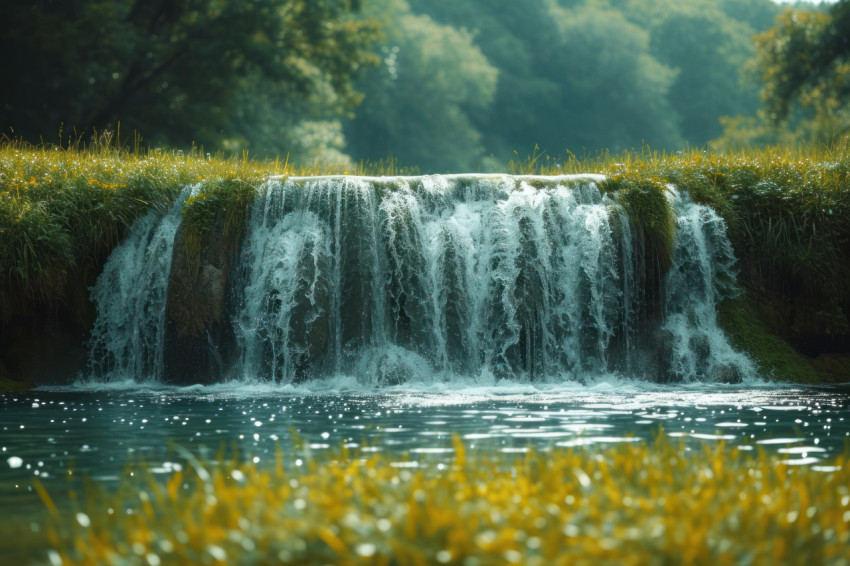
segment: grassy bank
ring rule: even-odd
[[[848,372],[824,370],[828,367],[835,369],[835,354],[850,352],[850,137],[830,146],[803,146],[791,148],[745,149],[723,155],[695,150],[671,154],[650,151],[580,158],[571,155],[561,161],[536,155],[510,165],[511,172],[549,174],[592,171],[606,174],[618,190],[673,183],[697,201],[713,206],[727,222],[729,236],[739,260],[739,282],[746,297],[740,302],[728,303],[720,319],[738,344],[751,352],[767,374],[779,379],[807,382],[844,379]]]
[[[204,155],[199,152],[166,151],[157,149],[133,151],[118,147],[107,137],[87,147],[35,147],[14,143],[0,143],[0,246],[0,319],[7,318],[26,302],[63,300],[69,276],[77,277],[99,267],[136,218],[150,210],[163,211],[171,205],[183,186],[206,182],[206,187],[186,213],[196,227],[233,201],[244,204],[247,193],[270,175],[312,175],[344,172],[341,168],[321,165],[297,168],[286,162]],[[391,169],[393,165],[378,164],[373,167]]]
[[[85,367],[85,344],[95,316],[88,293],[111,250],[125,236],[132,222],[149,211],[165,212],[185,185],[201,183],[201,190],[184,208],[187,253],[198,255],[198,247],[213,224],[221,220],[226,235],[238,234],[244,214],[258,186],[271,175],[372,174],[397,174],[399,170],[394,160],[351,167],[317,165],[301,168],[284,161],[257,161],[247,157],[214,156],[197,151],[187,152],[157,149],[133,150],[117,145],[108,134],[87,146],[59,147],[35,147],[20,143],[0,142],[0,391],[14,390],[31,385],[33,375],[46,382],[65,380]]]
[[[53,564],[385,564],[767,564],[847,564],[850,559],[850,471],[847,453],[819,470],[782,463],[783,456],[725,446],[722,442],[689,450],[661,434],[654,442],[624,443],[602,448],[531,452],[513,461],[504,457],[468,453],[462,441],[455,439],[455,460],[447,465],[404,463],[390,456],[339,453],[325,460],[296,463],[278,453],[277,465],[256,465],[236,462],[196,464],[162,482],[138,473],[112,492],[92,487],[74,510],[60,512],[42,487],[39,492],[54,517],[46,533]]]
[[[673,220],[664,195],[666,183],[674,183],[700,202],[712,205],[726,220],[741,270],[739,281],[746,295],[748,316],[720,316],[738,344],[752,352],[766,373],[777,378],[810,381],[836,379],[834,356],[850,351],[850,147],[846,141],[832,147],[750,150],[729,154],[714,154],[698,151],[669,154],[648,151],[581,159],[572,156],[561,162],[536,156],[508,167],[513,173],[551,174],[597,172],[609,176],[604,186],[631,216],[658,281],[671,263]],[[107,136],[89,147],[33,147],[12,143],[0,144],[0,340],[24,342],[28,336],[5,338],[18,321],[54,317],[83,337],[93,317],[87,291],[112,248],[120,241],[133,221],[148,210],[166,210],[184,185],[202,182],[202,192],[190,200],[184,210],[187,251],[196,255],[207,230],[220,221],[226,234],[237,233],[256,188],[270,175],[314,175],[336,173],[383,175],[399,173],[393,161],[349,169],[332,166],[295,167],[284,161],[263,161],[160,150],[131,151],[115,146]],[[7,362],[7,377],[15,378],[16,361]],[[807,359],[832,355],[812,366]],[[752,332],[772,338],[752,340]],[[778,349],[778,342],[793,348]],[[790,373],[780,368],[796,366]]]

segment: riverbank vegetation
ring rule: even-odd
[[[192,232],[199,233],[209,229],[217,214],[227,214],[227,227],[236,231],[245,218],[239,213],[250,200],[255,189],[271,175],[370,174],[393,174],[400,171],[393,159],[356,166],[314,163],[308,166],[296,166],[286,161],[249,159],[246,153],[241,157],[156,149],[132,151],[122,147],[107,133],[85,147],[31,146],[25,143],[9,142],[0,144],[0,236],[3,252],[0,256],[0,320],[7,318],[25,302],[60,300],[70,275],[77,279],[99,269],[106,257],[135,219],[151,210],[161,213],[170,207],[183,187],[199,183],[200,192],[189,200],[183,214]]]
[[[666,272],[672,243],[670,216],[663,197],[669,182],[714,208],[725,218],[738,257],[749,320],[725,318],[730,333],[755,324],[810,358],[850,353],[850,278],[847,219],[847,31],[850,24],[850,0],[785,8],[769,0],[610,0],[532,0],[520,4],[507,0],[330,0],[319,4],[290,0],[155,3],[82,1],[66,4],[42,1],[11,7],[0,25],[0,45],[9,56],[0,73],[0,137],[0,378],[38,374],[49,380],[83,364],[81,350],[95,317],[87,293],[108,254],[138,216],[168,208],[185,185],[200,184],[184,210],[181,237],[190,273],[200,265],[200,247],[224,235],[234,247],[254,189],[271,174],[390,173],[413,166],[425,173],[507,170],[524,173],[600,172],[638,230],[654,284]],[[35,367],[32,354],[48,345],[57,352],[51,367]],[[838,357],[818,360],[833,379],[844,379]],[[356,163],[390,154],[398,159],[369,167]],[[802,379],[805,371],[775,371],[776,377]],[[765,369],[783,365],[753,351]],[[516,150],[533,147],[534,155],[524,162]],[[632,150],[648,144],[660,151]],[[119,140],[122,128],[133,140]],[[82,148],[78,140],[97,140]]]
[[[174,202],[183,187],[198,184],[198,192],[184,208],[187,248],[192,251],[219,216],[228,231],[238,232],[256,188],[271,175],[372,174],[394,174],[400,171],[394,159],[356,166],[312,164],[301,168],[283,160],[259,161],[243,156],[211,155],[195,150],[130,149],[106,132],[87,145],[57,146],[31,146],[22,142],[0,142],[0,379],[24,378],[41,372],[46,382],[64,381],[85,365],[85,346],[95,315],[88,293],[111,250],[124,236],[134,220],[149,212],[164,213]],[[44,368],[44,357],[36,354],[49,347],[56,361]]]
[[[603,185],[631,216],[659,278],[669,266],[673,220],[664,194],[671,183],[698,201],[712,206],[725,218],[739,264],[740,289],[748,308],[721,308],[721,317],[736,342],[759,361],[765,373],[777,379],[805,381],[847,379],[827,357],[845,354],[850,346],[850,148],[846,140],[833,146],[800,146],[794,149],[749,149],[734,153],[714,153],[694,150],[672,154],[649,151],[583,158],[570,155],[562,162],[537,154],[526,160],[511,162],[506,169],[520,174],[604,173],[608,179]],[[0,313],[7,339],[12,320],[38,313],[55,318],[58,312],[71,319],[83,338],[94,319],[87,293],[108,254],[135,219],[151,210],[161,213],[171,206],[183,186],[199,184],[197,194],[189,199],[183,213],[190,262],[205,233],[218,221],[229,233],[238,234],[256,188],[271,175],[364,174],[398,174],[396,161],[373,164],[296,167],[285,161],[267,161],[160,150],[130,151],[104,137],[90,147],[32,147],[18,142],[0,145]],[[753,324],[787,347],[778,353],[775,341],[753,340]],[[804,355],[811,359],[826,355],[818,367],[831,367],[829,378],[814,372]],[[16,371],[1,368],[0,377],[14,377]]]
[[[697,201],[712,206],[726,220],[729,236],[738,258],[739,281],[750,307],[743,308],[735,318],[722,317],[739,345],[758,346],[749,335],[754,325],[791,343],[796,351],[812,357],[847,351],[850,341],[850,160],[850,143],[847,138],[833,145],[801,145],[790,148],[750,148],[724,153],[693,150],[670,154],[646,149],[642,152],[586,158],[568,155],[562,163],[536,154],[510,164],[510,171],[526,173],[554,174],[593,170],[606,174],[617,190],[634,190],[649,183],[671,183]],[[776,349],[761,340],[762,350],[748,348],[765,370],[780,379],[813,380],[809,365],[804,363],[790,372],[770,370],[787,366]],[[750,316],[746,324],[741,317],[744,312]],[[848,379],[847,374],[833,379]]]
[[[457,437],[451,462],[411,461],[406,456],[341,452],[319,461],[297,451],[277,452],[277,462],[256,464],[220,454],[217,462],[191,462],[162,481],[131,466],[117,490],[89,487],[78,502],[59,510],[43,486],[36,487],[52,517],[45,532],[53,564],[308,564],[481,564],[500,563],[653,564],[676,563],[700,564],[789,563],[845,564],[850,543],[850,471],[847,452],[816,468],[794,465],[793,455],[715,442],[689,447],[660,434],[653,442],[625,442],[603,447],[534,451],[515,457],[471,450]]]

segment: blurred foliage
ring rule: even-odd
[[[648,23],[651,36],[651,53],[662,63],[676,70],[677,74],[669,90],[668,97],[673,108],[681,134],[689,144],[700,146],[723,133],[718,117],[739,113],[754,112],[759,106],[758,84],[754,77],[743,72],[747,61],[755,54],[751,37],[756,32],[748,23],[737,21],[722,11],[721,6],[713,2],[676,2],[656,6],[657,13]]]
[[[769,0],[409,0],[180,0],[172,1],[38,0],[28,3],[0,0],[0,48],[5,55],[0,71],[0,133],[34,143],[55,140],[61,144],[98,130],[137,132],[150,147],[202,147],[238,154],[247,149],[260,158],[283,156],[296,163],[336,162],[349,169],[358,161],[393,155],[401,165],[431,172],[501,169],[508,160],[531,149],[542,155],[640,149],[645,144],[672,151],[689,146],[726,150],[749,144],[765,145],[830,140],[850,127],[849,0],[806,11],[784,8]]]
[[[100,564],[150,565],[217,564],[268,565],[277,564],[376,565],[417,564],[630,565],[657,564],[845,564],[850,542],[849,448],[817,466],[800,465],[797,456],[738,441],[717,439],[700,444],[673,440],[660,429],[652,441],[596,443],[589,447],[524,450],[525,454],[502,454],[481,449],[454,436],[450,457],[429,460],[407,455],[343,448],[309,452],[306,447],[277,446],[274,461],[219,451],[215,458],[199,459],[184,449],[181,454],[190,463],[169,474],[155,475],[145,462],[134,462],[110,490],[92,481],[65,506],[60,488],[51,493],[36,479],[32,484],[49,514],[38,534],[53,564],[79,565]]]
[[[558,156],[566,150],[575,152],[640,148],[643,144],[674,149],[686,143],[699,146],[722,133],[719,116],[753,113],[758,106],[758,84],[745,71],[745,63],[754,53],[751,35],[768,28],[779,10],[770,0],[748,0],[740,2],[638,0],[534,0],[518,3],[507,0],[409,0],[414,11],[424,13],[442,23],[470,30],[485,56],[500,74],[493,104],[469,115],[482,138],[485,149],[499,162],[505,162],[517,152],[537,146],[544,152]]]
[[[807,5],[807,10],[787,10],[777,18],[776,26],[754,38],[758,56],[749,65],[751,71],[761,76],[764,107],[752,114],[723,119],[724,135],[713,143],[718,148],[741,147],[748,144],[789,144],[804,140],[827,142],[846,134],[850,129],[850,26],[850,0],[841,0],[825,10],[815,10]]]
[[[780,120],[788,117],[793,100],[798,100],[804,106],[815,106],[834,111],[844,105],[850,97],[850,0],[840,0],[826,14],[817,12],[787,11],[779,18],[777,26],[756,38],[759,54],[758,62],[764,84],[763,93],[771,118]]]
[[[649,35],[620,12],[594,3],[569,9],[549,0],[518,3],[507,0],[454,2],[449,0],[412,0],[411,6],[441,22],[471,30],[482,51],[499,73],[499,80],[492,104],[472,114],[473,124],[481,132],[485,147],[500,161],[508,160],[516,149],[530,148],[537,144],[546,151],[556,152],[571,149],[610,147],[615,150],[638,146],[645,140],[658,145],[674,145],[680,141],[674,115],[666,97],[674,72],[649,54]]]
[[[371,0],[363,14],[380,22],[385,35],[381,50],[382,66],[365,74],[358,86],[365,94],[365,101],[345,127],[355,158],[376,159],[391,153],[403,163],[416,165],[426,171],[479,169],[483,153],[480,133],[473,124],[471,114],[489,106],[495,94],[498,72],[473,43],[473,35],[467,31],[436,23],[430,16],[412,14],[406,0]]]
[[[189,146],[194,143],[213,148],[240,149],[252,141],[254,128],[270,119],[275,124],[297,125],[308,109],[335,116],[351,109],[361,98],[351,85],[359,70],[376,60],[369,50],[377,31],[370,21],[351,19],[350,14],[359,7],[359,0],[147,0],[35,0],[31,2],[1,1],[0,46],[4,61],[0,69],[0,128],[12,137],[37,142],[75,132],[71,137],[107,129],[141,132],[151,145]],[[291,101],[285,121],[273,112],[261,112],[281,100]]]

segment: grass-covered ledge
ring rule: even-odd
[[[528,174],[601,173],[607,177],[601,188],[612,195],[636,224],[662,274],[671,243],[671,218],[664,187],[674,184],[696,201],[711,205],[725,218],[737,257],[746,308],[721,307],[720,319],[737,344],[750,352],[767,375],[777,379],[807,381],[844,380],[839,361],[850,349],[850,146],[846,141],[831,147],[752,149],[724,155],[693,150],[673,155],[646,151],[559,162],[538,158],[508,165],[512,173]],[[36,147],[10,142],[0,144],[0,381],[45,371],[32,355],[45,345],[34,337],[45,334],[53,349],[64,347],[59,337],[70,334],[65,364],[73,368],[85,363],[79,351],[94,318],[88,292],[112,248],[121,240],[134,220],[151,210],[165,212],[185,185],[200,184],[199,190],[184,206],[184,246],[190,273],[208,231],[217,230],[237,239],[256,188],[269,177],[359,174],[388,175],[399,173],[395,161],[349,168],[332,166],[296,167],[285,161],[265,161],[159,149],[132,151],[114,146],[107,137],[89,147]],[[752,339],[755,327],[768,340]],[[782,371],[792,357],[795,371]]]
[[[85,366],[85,343],[95,317],[88,293],[111,250],[122,240],[133,221],[152,210],[163,213],[172,205],[184,186],[200,184],[198,194],[184,206],[187,260],[197,262],[199,242],[219,219],[227,233],[237,237],[255,188],[270,177],[368,173],[389,176],[400,172],[394,159],[351,167],[321,164],[300,168],[284,160],[257,161],[244,154],[240,157],[161,149],[131,149],[118,145],[108,132],[87,145],[78,143],[70,147],[37,146],[5,140],[0,143],[0,391],[25,387],[31,376],[43,374],[46,381],[63,373],[66,378]],[[53,358],[49,363],[37,354],[49,346]]]
[[[720,320],[736,343],[751,353],[766,375],[780,380],[811,381],[847,381],[850,372],[841,370],[843,357],[850,349],[850,137],[830,146],[814,145],[791,148],[750,148],[723,154],[696,150],[674,153],[646,151],[581,159],[571,155],[563,162],[536,155],[526,161],[510,164],[513,172],[547,174],[593,171],[605,174],[613,186],[622,191],[652,183],[670,183],[687,192],[695,201],[713,206],[727,222],[728,233],[738,258],[739,278],[746,299],[721,307]],[[779,368],[794,369],[786,373]]]

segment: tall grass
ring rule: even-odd
[[[132,467],[116,493],[92,487],[75,509],[61,511],[41,485],[36,488],[53,516],[47,535],[51,562],[66,564],[540,564],[846,564],[850,556],[850,473],[846,452],[820,471],[783,462],[783,456],[717,444],[688,449],[660,434],[654,442],[625,443],[594,449],[557,449],[542,453],[531,450],[520,458],[469,453],[462,440],[454,439],[454,461],[436,466],[381,454],[361,455],[343,452],[293,466],[280,451],[276,464],[250,464],[238,460],[198,463],[161,481]]]
[[[165,211],[186,184],[205,183],[201,196],[187,206],[188,225],[202,232],[213,211],[230,208],[231,201],[244,206],[251,196],[251,190],[272,175],[360,174],[370,168],[386,172],[399,170],[394,160],[373,164],[363,163],[349,171],[343,166],[322,163],[297,168],[285,160],[255,161],[246,152],[239,156],[209,155],[198,149],[189,151],[129,148],[119,144],[108,132],[84,144],[79,141],[69,146],[36,146],[8,140],[0,142],[0,320],[7,319],[31,301],[54,302],[62,299],[69,280],[84,279],[99,267],[136,218],[150,210]],[[228,226],[236,226],[242,218],[230,216]]]

